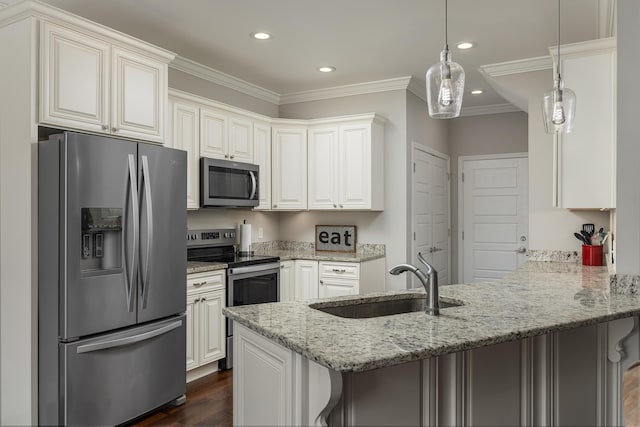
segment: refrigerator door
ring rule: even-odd
[[[136,284],[138,257],[139,211],[137,191],[137,144],[132,142],[71,132],[66,132],[61,143],[61,181],[60,204],[63,208],[60,216],[61,236],[60,287],[59,336],[63,340],[97,333],[136,324]]]
[[[186,388],[185,354],[186,320],[185,315],[146,325],[132,328],[125,331],[60,345],[61,374],[64,380],[61,385],[65,391],[60,402],[62,418],[59,423],[65,425],[117,425],[143,414],[185,394]]]
[[[138,149],[138,171],[140,206],[140,265],[138,277],[138,323],[149,321],[186,311],[186,185],[186,151],[161,147],[156,145],[140,143]]]

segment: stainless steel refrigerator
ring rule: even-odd
[[[72,132],[52,135],[38,146],[38,316],[39,370],[38,375],[39,423],[47,425],[114,425],[122,423],[164,404],[183,402],[186,386],[186,318],[186,152],[144,143]]]

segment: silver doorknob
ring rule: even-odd
[[[517,253],[521,253],[522,254],[526,253],[527,249],[524,247],[520,247],[514,251]]]

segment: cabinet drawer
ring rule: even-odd
[[[353,279],[358,279],[360,271],[360,265],[357,263],[324,262],[323,262],[319,262],[319,273],[320,277],[338,278]]]
[[[224,271],[212,272],[196,273],[187,275],[187,292],[216,290],[225,288],[225,276]]]

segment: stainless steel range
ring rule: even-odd
[[[187,236],[187,260],[202,262],[221,262],[227,264],[226,275],[226,295],[228,307],[271,302],[276,302],[280,300],[280,266],[279,257],[275,256],[247,255],[239,255],[236,251],[236,229],[208,229],[206,230],[189,230]],[[226,321],[227,357],[219,362],[219,369],[232,369],[233,343],[233,322],[228,318]]]

